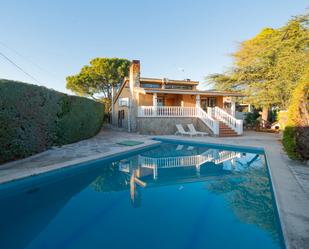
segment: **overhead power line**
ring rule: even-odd
[[[16,67],[25,74],[29,77],[33,79],[35,81],[40,84],[42,84],[42,83],[30,74],[28,73],[22,68],[9,58],[4,54],[1,52],[0,51],[0,56],[1,56],[6,60]]]
[[[43,67],[37,63],[36,64],[33,60],[17,51],[17,50],[8,45],[2,41],[0,41],[0,45],[1,45],[5,48],[11,51],[17,55],[21,58],[28,62],[34,66],[36,67],[43,72],[47,73],[48,74],[54,78],[56,79],[57,77],[56,75]]]

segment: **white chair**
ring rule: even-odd
[[[180,124],[176,124],[177,131],[176,131],[175,135],[188,135],[192,136],[193,135],[198,135],[196,134],[195,134],[189,131],[185,131],[182,125]]]
[[[187,125],[188,127],[190,132],[193,133],[197,135],[202,135],[200,136],[208,135],[208,133],[207,132],[203,132],[197,131],[196,130],[193,124],[189,124]]]

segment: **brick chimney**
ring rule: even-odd
[[[129,78],[130,98],[129,108],[128,125],[128,131],[131,132],[135,132],[137,128],[137,118],[136,120],[138,110],[139,94],[139,93],[134,91],[134,88],[139,87],[140,87],[140,61],[138,60],[133,60],[131,63],[129,73]]]
[[[138,60],[133,60],[131,63],[130,67],[129,74],[130,87],[139,87],[140,85],[140,61]]]

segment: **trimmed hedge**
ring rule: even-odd
[[[291,103],[288,112],[288,118],[286,126],[283,135],[283,144],[286,151],[290,158],[294,159],[305,160],[309,160],[309,70],[303,77],[298,84],[292,96]]]
[[[12,160],[23,158],[45,150],[54,145],[62,145],[74,142],[94,136],[100,129],[102,125],[104,109],[102,104],[86,98],[68,95],[43,87],[15,81],[0,79],[0,163]]]

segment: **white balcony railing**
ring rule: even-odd
[[[138,155],[138,159],[139,165],[144,168],[151,168],[151,169],[155,168],[162,169],[166,168],[187,167],[198,166],[202,165],[207,162],[212,162],[216,164],[220,164],[224,162],[235,158],[239,158],[242,154],[240,152],[228,151],[221,151],[220,153],[216,154],[212,150],[200,155],[183,156],[171,157],[155,158]]]
[[[215,108],[208,108],[208,113],[217,120],[218,120],[224,123],[232,129],[239,135],[241,135],[243,132],[243,120],[239,119],[237,119],[222,109],[218,107],[213,107]]]
[[[189,107],[169,106],[140,106],[139,109],[139,117],[197,117],[197,108],[193,107]]]
[[[140,165],[145,168],[151,168],[155,167],[160,168],[164,168],[183,167],[187,167],[198,166],[206,162],[209,162],[213,160],[213,157],[210,155],[205,156],[201,155],[193,155],[191,156],[172,157],[160,158],[153,158],[149,157],[139,156],[139,165]]]
[[[208,126],[214,134],[214,135],[218,135],[219,133],[219,122],[212,117],[201,108],[199,107],[190,107],[170,106],[140,106],[138,109],[138,116],[141,117],[196,117],[198,118]]]

